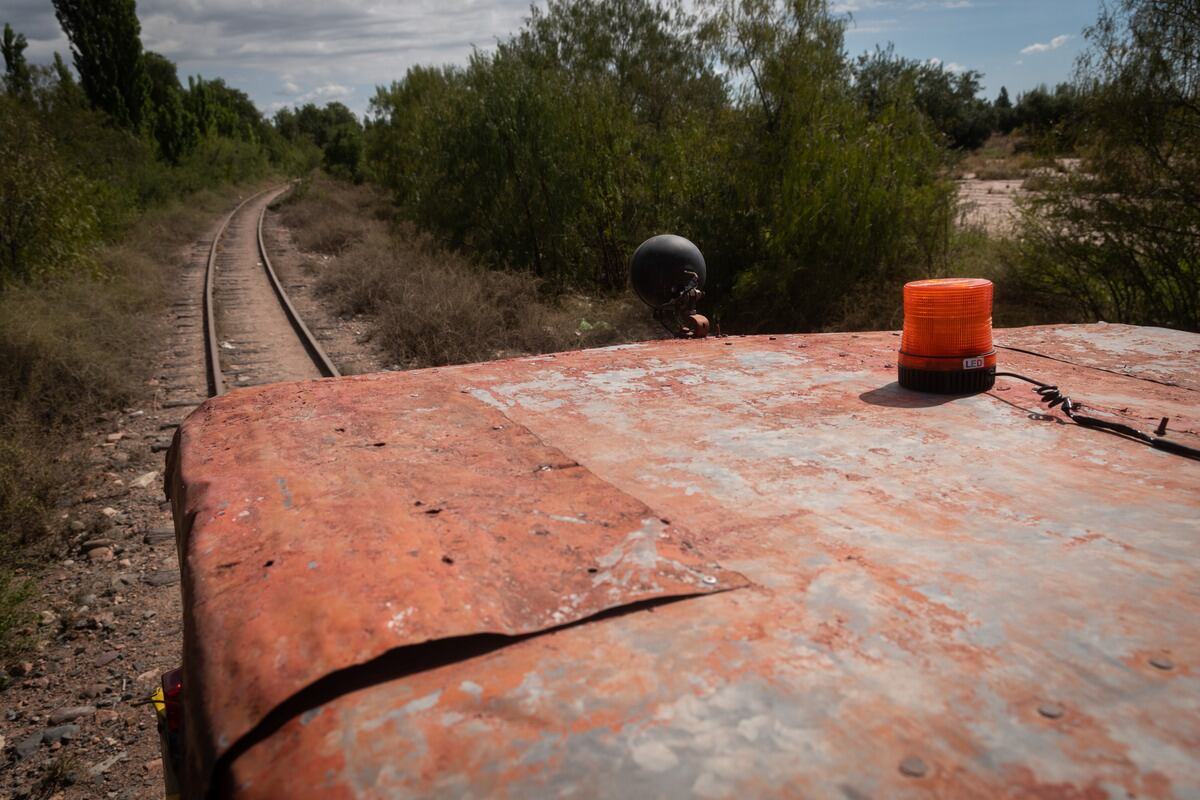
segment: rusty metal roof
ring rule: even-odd
[[[491,796],[675,797],[779,794],[856,797],[955,796],[1196,796],[1200,782],[1200,464],[1042,415],[1026,385],[1000,380],[991,393],[951,398],[909,393],[893,383],[897,335],[886,332],[669,341],[441,369],[260,387],[210,401],[184,423],[172,455],[171,487],[184,565],[186,683],[193,780],[242,797]],[[1147,429],[1170,416],[1169,435],[1194,446],[1200,439],[1200,335],[1108,324],[997,331],[1002,368],[1055,382],[1089,409]]]

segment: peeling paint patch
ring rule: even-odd
[[[290,509],[293,507],[293,499],[290,491],[288,488],[288,484],[285,478],[280,477],[275,479],[281,495],[283,508]]]

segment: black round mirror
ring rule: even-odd
[[[689,240],[678,235],[665,234],[655,236],[642,243],[635,252],[632,258],[630,271],[633,288],[643,302],[657,310],[677,301],[689,292],[702,289],[706,279],[706,265],[700,250]]]

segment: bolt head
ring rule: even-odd
[[[1168,658],[1164,656],[1157,656],[1149,659],[1150,665],[1160,670],[1172,670],[1174,666],[1173,662]]]
[[[914,756],[909,756],[902,760],[899,765],[899,769],[901,773],[907,776],[917,778],[923,777],[928,771],[928,767],[922,759]]]
[[[1047,718],[1052,719],[1057,719],[1063,716],[1064,710],[1062,706],[1056,703],[1049,702],[1040,704],[1038,708],[1038,713]]]

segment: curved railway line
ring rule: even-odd
[[[228,389],[283,381],[336,376],[340,373],[294,308],[272,266],[263,237],[263,219],[270,204],[291,187],[271,188],[245,199],[224,219],[211,243],[204,275],[202,315],[207,392],[210,396],[223,395]]]

